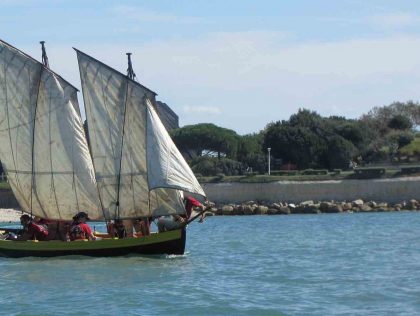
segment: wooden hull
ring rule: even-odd
[[[72,242],[54,241],[8,241],[0,240],[0,257],[10,257],[14,258],[27,257],[50,257],[72,255],[79,255],[99,257],[124,256],[130,254],[169,254],[182,255],[185,249],[186,235],[185,229],[171,231],[162,233],[158,233],[147,236],[135,238],[115,239],[104,239],[96,241],[76,241]]]

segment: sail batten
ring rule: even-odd
[[[77,101],[77,89],[62,78],[31,57],[0,40],[0,119],[0,137],[0,158],[12,189],[23,211],[42,217],[51,219],[70,220],[79,209],[89,212],[90,217],[97,219],[103,218],[96,189],[96,182],[80,116],[80,111]]]
[[[156,94],[124,75],[99,61],[76,49],[78,59],[88,124],[90,146],[95,169],[99,192],[104,208],[113,218],[127,218],[151,216],[185,212],[178,190],[184,190],[205,196],[204,192],[187,164],[172,141],[153,109],[152,103]],[[162,149],[170,148],[169,155]],[[173,162],[174,158],[184,162]],[[160,171],[150,170],[157,167]]]

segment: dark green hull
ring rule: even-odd
[[[14,258],[27,257],[50,257],[72,255],[79,255],[99,257],[124,256],[130,254],[168,254],[182,255],[185,250],[186,232],[184,228],[177,230],[153,234],[149,236],[135,238],[115,239],[104,239],[96,241],[76,241],[72,242],[54,241],[8,241],[0,240],[0,257],[10,257]]]

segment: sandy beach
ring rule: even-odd
[[[13,222],[19,222],[19,219],[22,214],[23,213],[19,210],[13,209],[0,209],[0,222],[8,222],[6,223]]]

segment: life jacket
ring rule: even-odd
[[[86,233],[85,232],[79,224],[73,224],[70,229],[70,231],[69,235],[71,240],[86,239],[87,239]]]
[[[47,225],[43,224],[39,224],[34,222],[29,222],[27,230],[28,228],[28,231],[31,226],[34,231],[34,232],[38,233],[42,236],[44,237],[48,236],[48,229]]]

